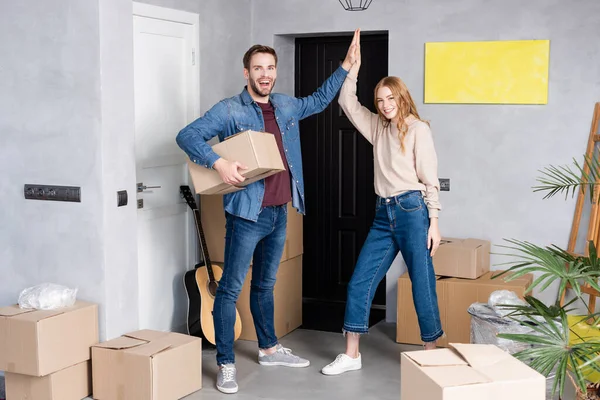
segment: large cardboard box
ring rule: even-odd
[[[462,278],[475,279],[481,276],[490,270],[490,242],[485,240],[475,239],[467,239],[443,238],[437,251],[433,258],[433,262],[436,275]]]
[[[494,345],[470,344],[452,344],[453,349],[439,349],[427,351],[404,352],[401,356],[401,390],[400,399],[405,400],[499,400],[512,399],[545,400],[546,384],[544,376]]]
[[[96,304],[78,301],[73,306],[50,311],[20,309],[17,305],[0,308],[0,370],[34,376],[44,376],[90,359],[90,347],[99,342],[98,329],[98,308]]]
[[[237,161],[249,168],[240,173],[247,179],[240,184],[235,186],[224,183],[217,171],[205,167],[188,160],[188,164],[195,191],[200,194],[224,194],[243,189],[244,186],[285,170],[281,156],[274,136],[269,133],[250,131],[246,131],[229,137],[225,140],[212,146],[214,152],[228,161]]]
[[[470,280],[454,278],[445,279],[445,289],[446,299],[445,303],[447,310],[446,314],[447,318],[445,325],[445,329],[450,342],[465,343],[470,343],[470,335],[471,317],[467,310],[474,302],[487,303],[492,292],[499,290],[507,290],[515,292],[522,299],[526,290],[533,280],[533,275],[529,274],[506,283],[505,279],[506,275],[493,279],[491,278],[499,272],[493,271],[485,274],[477,280]]]
[[[213,262],[224,262],[224,255],[226,228],[226,222],[222,196],[201,196],[201,217],[202,225],[210,258]],[[287,224],[286,240],[282,257],[281,262],[300,256],[303,252],[303,216],[288,202],[287,209],[288,213]]]
[[[26,375],[11,373],[6,373],[5,378],[6,391],[7,399],[16,400],[80,400],[86,398],[92,393],[91,372],[91,361],[86,361],[42,377],[35,377]]]
[[[97,345],[92,347],[93,391],[95,400],[164,400],[180,399],[202,388],[201,353],[201,339],[182,334],[144,330],[140,330]]]
[[[491,271],[476,279],[443,278],[438,277],[436,286],[442,326],[446,335],[438,340],[439,346],[444,347],[449,343],[470,343],[470,334],[471,318],[467,310],[472,303],[479,302],[487,303],[491,293],[497,290],[506,290],[513,291],[522,299],[526,289],[532,282],[533,276],[529,274],[509,282],[504,281],[505,276],[494,279],[490,279],[500,271]],[[397,343],[416,344],[422,344],[420,337],[420,331],[412,297],[412,288],[407,272],[398,279],[397,328],[397,335],[396,339]]]
[[[302,256],[299,256],[281,263],[277,275],[274,291],[274,323],[276,336],[279,338],[291,332],[302,324]],[[242,333],[239,339],[256,341],[257,337],[250,308],[250,296],[252,269],[251,267],[245,281],[237,303],[237,307],[242,321]]]

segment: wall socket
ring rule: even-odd
[[[24,195],[26,199],[74,202],[81,202],[81,187],[48,185],[26,184],[24,186]]]
[[[450,191],[450,179],[448,178],[441,178],[439,179],[440,183],[440,191]]]

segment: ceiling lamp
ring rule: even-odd
[[[340,4],[343,6],[346,11],[362,11],[366,10],[369,6],[371,4],[372,0],[339,0]]]

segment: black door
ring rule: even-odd
[[[356,261],[374,218],[375,195],[373,185],[373,156],[372,147],[353,126],[340,108],[336,98],[324,112],[303,120],[300,124],[305,182],[306,215],[304,219],[303,300],[303,328],[340,332],[342,327],[348,283],[352,275]],[[296,96],[306,96],[314,92],[333,72],[345,57],[352,37],[296,38]],[[373,92],[376,83],[388,74],[388,35],[363,35],[361,39],[362,63],[359,77],[357,94],[360,102],[374,113]],[[371,313],[371,325],[385,318],[385,279],[376,292]]]

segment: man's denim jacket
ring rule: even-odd
[[[218,135],[220,142],[227,137],[247,130],[264,131],[264,122],[261,109],[251,97],[246,88],[239,95],[220,101],[202,116],[181,130],[176,139],[178,146],[185,151],[192,161],[207,168],[212,168],[216,160],[220,158],[206,142]],[[304,188],[301,151],[298,121],[324,110],[335,97],[347,76],[347,71],[340,66],[312,95],[302,98],[297,98],[275,93],[270,94],[270,100],[275,110],[276,120],[281,133],[289,170],[291,174],[292,204],[300,213],[305,214]],[[224,195],[224,208],[226,212],[248,220],[256,221],[260,212],[264,193],[264,179],[248,185],[242,190]]]

